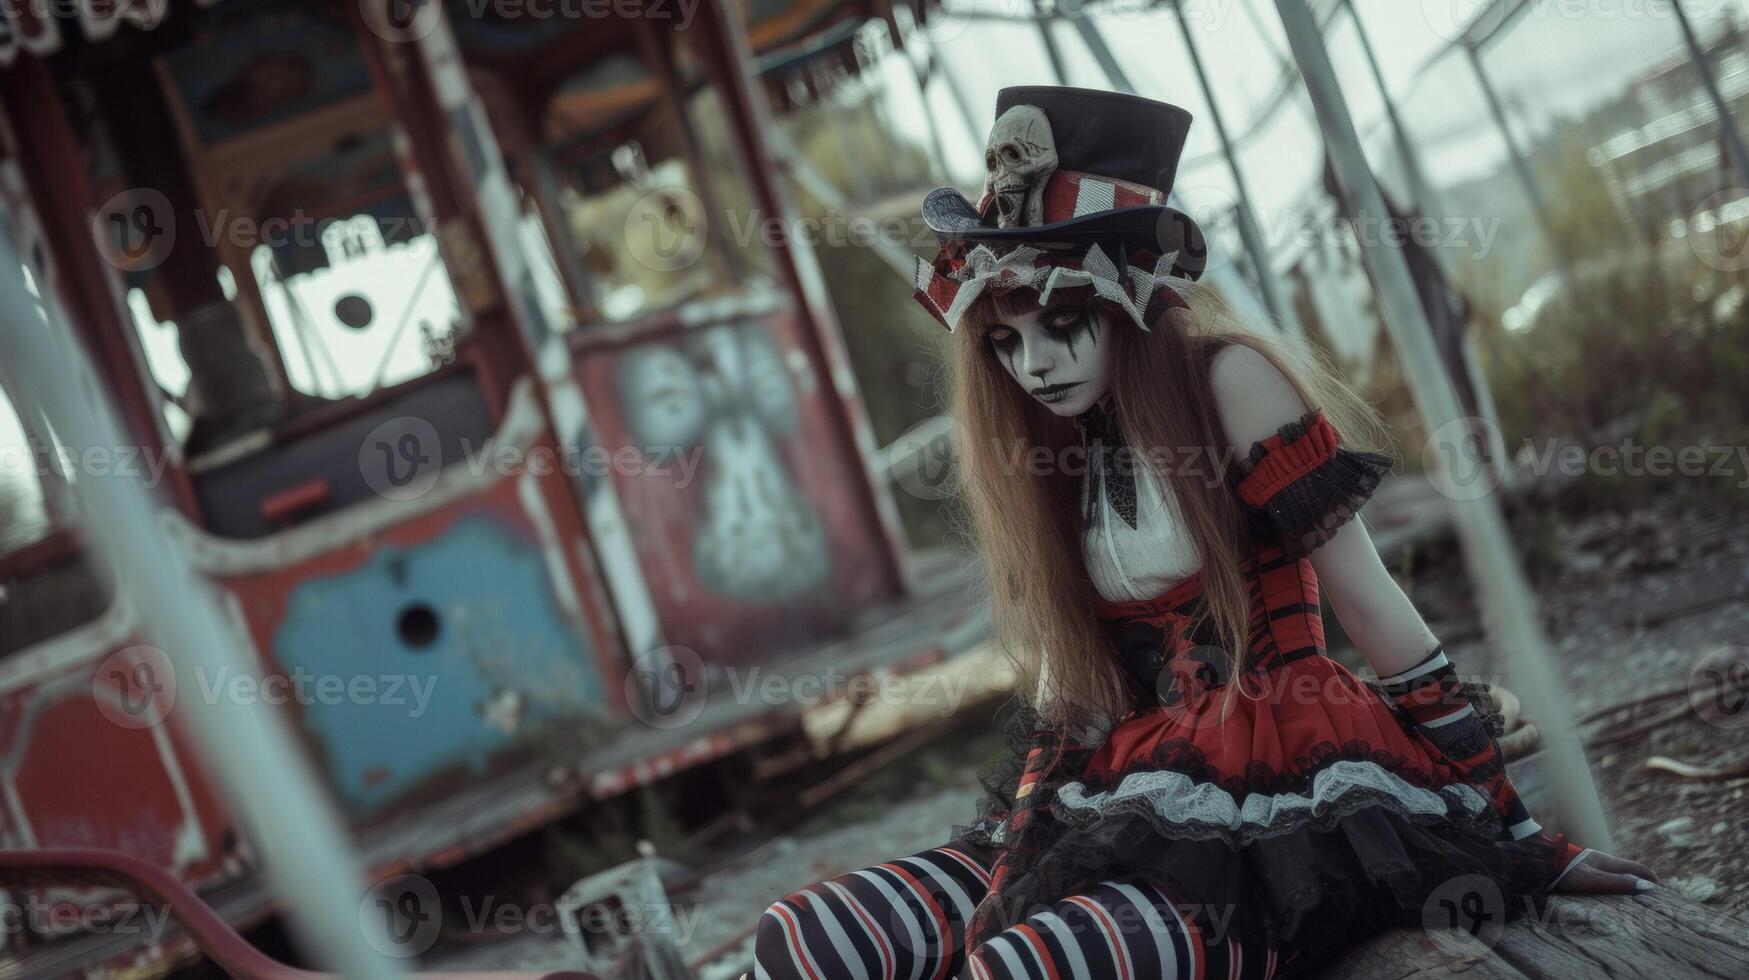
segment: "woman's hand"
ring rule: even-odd
[[[1575,864],[1567,869],[1554,888],[1554,892],[1566,894],[1630,894],[1652,890],[1658,881],[1656,874],[1642,864],[1591,849],[1574,858]]]

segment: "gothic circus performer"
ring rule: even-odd
[[[972,825],[955,827],[946,845],[813,885],[772,904],[758,926],[756,978],[1121,978],[1266,977],[1302,973],[1388,925],[1420,925],[1442,898],[1514,913],[1554,892],[1631,892],[1654,887],[1650,870],[1543,831],[1507,780],[1487,688],[1462,683],[1442,647],[1385,569],[1356,513],[1392,462],[1362,448],[1382,435],[1377,416],[1315,358],[1298,356],[1243,326],[1213,288],[1197,283],[1207,252],[1201,230],[1166,204],[1191,118],[1181,108],[1135,97],[1065,88],[1020,86],[999,93],[980,205],[945,187],[925,198],[924,219],[945,244],[933,263],[918,262],[916,298],[956,336],[952,376],[965,494],[986,561],[998,640],[1019,665],[1023,706],[1011,731],[1014,759],[985,777],[988,792]],[[1320,591],[1380,681],[1369,684],[1326,656]]]

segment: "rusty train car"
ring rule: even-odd
[[[799,239],[736,241],[721,215],[791,216],[765,137],[781,85],[760,72],[801,52],[837,59],[855,26],[893,14],[880,0],[701,0],[544,17],[463,1],[407,5],[371,0],[162,0],[0,13],[0,220],[44,296],[62,306],[136,440],[103,465],[145,467],[176,539],[218,595],[260,670],[239,678],[177,677],[57,512],[56,485],[94,463],[59,456],[52,427],[24,412],[13,419],[41,493],[0,544],[0,838],[7,847],[91,847],[124,850],[174,873],[236,925],[272,911],[246,841],[173,714],[176,697],[252,697],[289,713],[373,872],[444,866],[583,805],[797,730],[801,707],[718,696],[733,671],[901,673],[968,653],[984,628],[957,575],[924,575],[908,549],[815,257]],[[190,953],[178,940],[143,947],[117,934],[64,941],[14,934],[4,955],[23,968],[156,972]]]

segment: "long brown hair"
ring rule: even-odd
[[[992,354],[984,338],[993,323],[1039,307],[1035,290],[1019,289],[983,297],[967,312],[951,357],[952,417],[957,421],[961,483],[973,526],[986,557],[997,642],[1015,666],[1020,691],[1048,722],[1078,728],[1121,717],[1130,707],[1124,681],[1096,612],[1097,596],[1082,561],[1081,469],[1067,464],[1081,443],[1072,420],[1056,416],[1023,391]],[[1238,343],[1262,353],[1289,379],[1307,405],[1322,410],[1350,448],[1377,448],[1385,443],[1383,427],[1372,408],[1338,378],[1325,357],[1307,344],[1287,344],[1247,327],[1215,287],[1174,279],[1172,285],[1190,308],[1172,310],[1144,333],[1116,308],[1105,307],[1113,350],[1112,392],[1120,431],[1171,492],[1201,560],[1205,617],[1236,664],[1246,646],[1250,609],[1243,567],[1247,518],[1228,479],[1234,460],[1214,405],[1208,370],[1215,352]],[[1087,287],[1055,291],[1051,301],[1104,306]]]

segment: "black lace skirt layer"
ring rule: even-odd
[[[1545,840],[1502,841],[1498,815],[1468,786],[1430,786],[1425,779],[1389,772],[1374,752],[1334,750],[1291,772],[1257,773],[1250,793],[1243,783],[1198,770],[1192,757],[1177,755],[1181,768],[1138,771],[1095,792],[1074,776],[1092,753],[1062,747],[1050,772],[1019,800],[1014,799],[1026,755],[1041,739],[1031,714],[1022,708],[1008,724],[1016,753],[983,773],[987,793],[974,824],[955,827],[950,843],[993,865],[1000,859],[1011,868],[968,941],[973,945],[1059,900],[1103,881],[1147,881],[1163,887],[1208,941],[1230,938],[1297,952],[1296,973],[1388,927],[1443,922],[1441,916],[1485,914],[1510,918],[1541,907],[1554,870],[1557,850]]]

